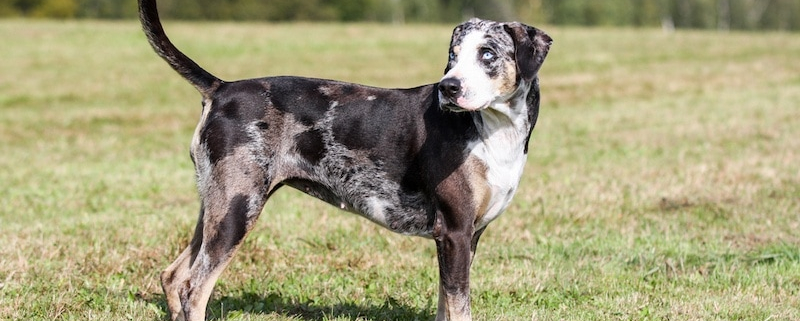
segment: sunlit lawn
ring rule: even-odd
[[[484,233],[473,270],[473,312],[478,320],[800,320],[800,35],[784,33],[733,33],[616,29],[579,29],[542,26],[556,41],[540,74],[543,102],[522,184],[512,207]],[[198,208],[188,144],[200,112],[199,95],[150,50],[136,22],[69,22],[0,20],[0,283],[0,319],[162,320],[168,317],[157,277],[188,242]],[[218,284],[209,306],[211,319],[280,320],[433,320],[436,306],[437,278],[434,242],[395,235],[355,216],[286,189],[271,198],[258,225]],[[166,28],[176,44],[207,69],[225,79],[287,74],[331,78],[388,87],[409,87],[437,81],[444,69],[451,26],[190,23],[166,22]]]

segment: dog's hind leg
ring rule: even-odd
[[[183,315],[179,292],[179,286],[187,281],[190,276],[190,267],[199,250],[202,241],[203,223],[203,209],[201,208],[196,228],[191,242],[187,247],[169,267],[162,272],[160,277],[163,291],[166,297],[168,309],[172,320],[183,320]]]
[[[198,186],[201,196],[201,213],[192,243],[164,273],[162,280],[169,307],[173,320],[202,321],[205,317],[206,307],[216,281],[230,261],[259,216],[270,193],[267,188],[277,188],[271,185],[264,169],[244,157],[233,156],[228,159],[224,159],[214,165],[212,169],[205,173],[210,177],[199,177]]]

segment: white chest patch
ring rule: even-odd
[[[476,224],[476,229],[484,227],[499,216],[509,205],[518,187],[527,156],[524,152],[524,146],[527,135],[526,124],[527,120],[523,117],[512,117],[520,122],[510,127],[511,119],[503,113],[489,110],[482,112],[481,139],[474,141],[470,144],[471,155],[482,161],[486,167],[486,182],[488,189],[488,197],[484,213],[478,213],[479,218]]]

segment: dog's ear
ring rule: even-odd
[[[515,48],[515,54],[518,76],[528,82],[532,81],[536,76],[549,51],[552,42],[552,38],[542,31],[536,28],[517,22],[514,22],[504,25],[506,32],[510,34],[514,42]]]

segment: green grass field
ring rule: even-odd
[[[540,74],[543,100],[525,174],[514,204],[484,234],[472,272],[473,308],[476,320],[800,320],[800,34],[679,31],[668,35],[658,30],[545,28],[556,41]],[[166,320],[165,304],[157,276],[189,241],[198,209],[188,145],[200,111],[199,95],[150,50],[136,22],[69,22],[0,20],[0,283],[0,320]],[[218,283],[208,308],[211,320],[432,320],[436,309],[437,276],[434,242],[395,235],[354,216],[285,188],[273,196],[254,231]],[[208,70],[225,79],[287,74],[331,78],[388,87],[409,87],[437,81],[443,71],[451,26],[208,24],[169,22],[165,27],[175,43]]]

